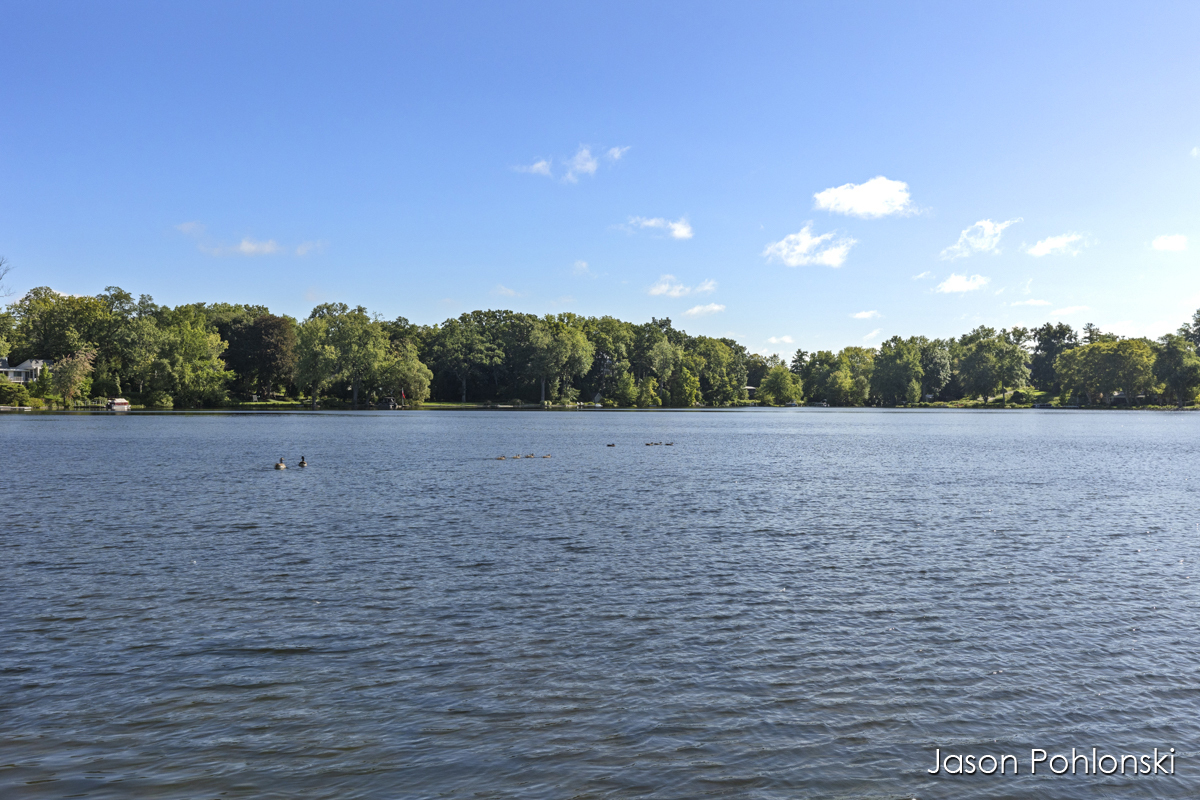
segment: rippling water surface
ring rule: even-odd
[[[1195,797],[1200,795],[1200,563],[1196,484],[1198,413],[836,411],[832,409],[706,413],[463,412],[0,417],[0,479],[6,504],[0,530],[0,797],[186,798],[746,798]],[[1029,749],[1095,748],[1121,754],[1176,747],[1176,776],[1028,776]],[[928,775],[936,749],[1021,756],[1018,777]],[[282,455],[294,468],[270,469]]]

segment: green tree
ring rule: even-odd
[[[702,404],[702,394],[699,380],[687,365],[683,365],[674,370],[668,389],[669,393],[669,402],[672,407],[687,408]]]
[[[12,343],[13,359],[19,362],[29,358],[57,361],[90,346],[94,351],[98,342],[104,342],[111,311],[96,297],[63,295],[47,287],[39,287],[31,290],[9,308],[16,321],[15,339]]]
[[[338,365],[337,350],[332,338],[329,319],[325,317],[311,317],[300,324],[298,331],[297,349],[296,378],[297,383],[309,389],[312,408],[315,410],[320,392],[336,376]]]
[[[152,367],[151,388],[155,391],[171,395],[177,405],[219,405],[226,401],[225,383],[233,376],[220,357],[227,346],[200,311],[184,306],[165,314],[160,330],[162,338],[158,357]]]
[[[428,399],[433,378],[433,374],[419,359],[415,345],[411,341],[391,342],[388,355],[381,367],[378,379],[380,387],[390,396],[399,397],[418,405]]]
[[[91,373],[96,353],[94,348],[90,346],[85,346],[75,353],[61,358],[54,364],[52,383],[55,392],[61,396],[64,404],[69,406]]]
[[[885,405],[896,405],[908,401],[910,385],[916,383],[918,397],[920,393],[920,382],[924,374],[921,364],[921,351],[919,346],[911,340],[907,341],[896,335],[882,344],[874,363],[871,379],[872,393],[881,398]]]
[[[1030,362],[1030,380],[1037,389],[1058,394],[1061,390],[1054,364],[1060,354],[1079,345],[1078,338],[1075,331],[1069,324],[1061,323],[1045,323],[1034,331],[1035,344]]]
[[[1185,400],[1191,399],[1200,385],[1200,358],[1192,341],[1182,334],[1169,334],[1164,336],[1154,364],[1154,376],[1164,384],[1169,394],[1173,397],[1179,408],[1183,407]]]
[[[657,395],[658,384],[656,379],[652,376],[646,376],[638,383],[637,406],[640,408],[645,408],[658,407],[662,405],[662,399]]]
[[[621,407],[627,407],[636,405],[638,396],[638,388],[630,370],[626,369],[620,373],[617,377],[613,394],[613,398]]]
[[[798,402],[802,397],[802,386],[801,379],[780,363],[771,368],[759,385],[756,394],[756,399],[769,405],[781,405],[791,402]]]
[[[461,382],[463,403],[467,402],[467,381],[471,375],[501,362],[504,355],[498,346],[484,337],[478,326],[474,324],[468,315],[464,314],[460,318],[446,320],[436,335],[433,351],[435,363]]]
[[[871,380],[874,367],[874,350],[860,347],[848,347],[841,350],[830,366],[830,370],[825,382],[825,399],[830,405],[845,406],[862,406],[868,402],[870,395]]]
[[[936,396],[940,394],[952,378],[952,360],[949,345],[945,340],[915,337],[911,340],[918,346],[920,353],[920,364],[922,371],[921,383],[918,389],[918,395],[927,395]]]
[[[387,358],[390,341],[382,325],[371,318],[362,306],[351,309],[343,303],[316,306],[309,318],[325,318],[329,323],[329,342],[336,352],[338,377],[349,382],[352,392],[353,408],[357,410],[360,391],[364,380],[379,373]]]

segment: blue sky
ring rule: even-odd
[[[1175,328],[1200,306],[1200,46],[1200,5],[1193,3],[324,3],[26,3],[0,2],[0,251],[14,267],[7,283],[19,292],[38,285],[89,295],[113,284],[169,304],[219,300],[262,304],[302,318],[318,302],[339,301],[429,324],[477,307],[670,319],[691,333],[733,336],[760,353],[872,344],[894,334],[956,335],[978,325],[1033,325],[1053,319],[1153,337]]]

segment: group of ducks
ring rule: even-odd
[[[287,468],[283,458],[281,457],[278,463],[273,466],[277,470],[282,470]],[[308,465],[303,454],[300,461],[298,465],[300,467],[307,467]]]
[[[515,459],[530,458],[535,458],[538,457],[534,454],[530,454],[523,456],[519,454],[511,457]],[[495,460],[507,460],[507,456],[500,456]],[[543,458],[551,458],[551,455],[547,454],[548,455],[540,456]]]
[[[668,443],[660,442],[647,442],[645,446],[659,446],[657,445],[673,446],[673,442],[666,442]],[[605,446],[610,447],[616,447],[615,443],[610,443]]]

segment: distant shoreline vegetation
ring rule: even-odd
[[[997,330],[981,326],[957,338],[893,337],[876,348],[847,347],[838,352],[797,350],[789,362],[752,353],[733,339],[689,335],[664,318],[638,324],[609,317],[585,317],[569,313],[541,317],[504,310],[474,311],[429,327],[400,318],[390,321],[344,304],[319,304],[305,320],[272,314],[265,306],[197,303],[168,308],[114,286],[95,296],[70,296],[39,286],[0,312],[0,355],[14,365],[30,359],[48,364],[32,383],[0,382],[0,406],[71,407],[119,396],[147,408],[295,407],[354,408],[395,404],[413,407],[429,402],[498,405],[598,403],[607,407],[674,408],[823,403],[833,406],[1002,406],[1044,404],[1101,407],[1181,407],[1195,402],[1200,383],[1200,311],[1176,332],[1155,340],[1117,337],[1088,324],[1079,332],[1062,322]]]

